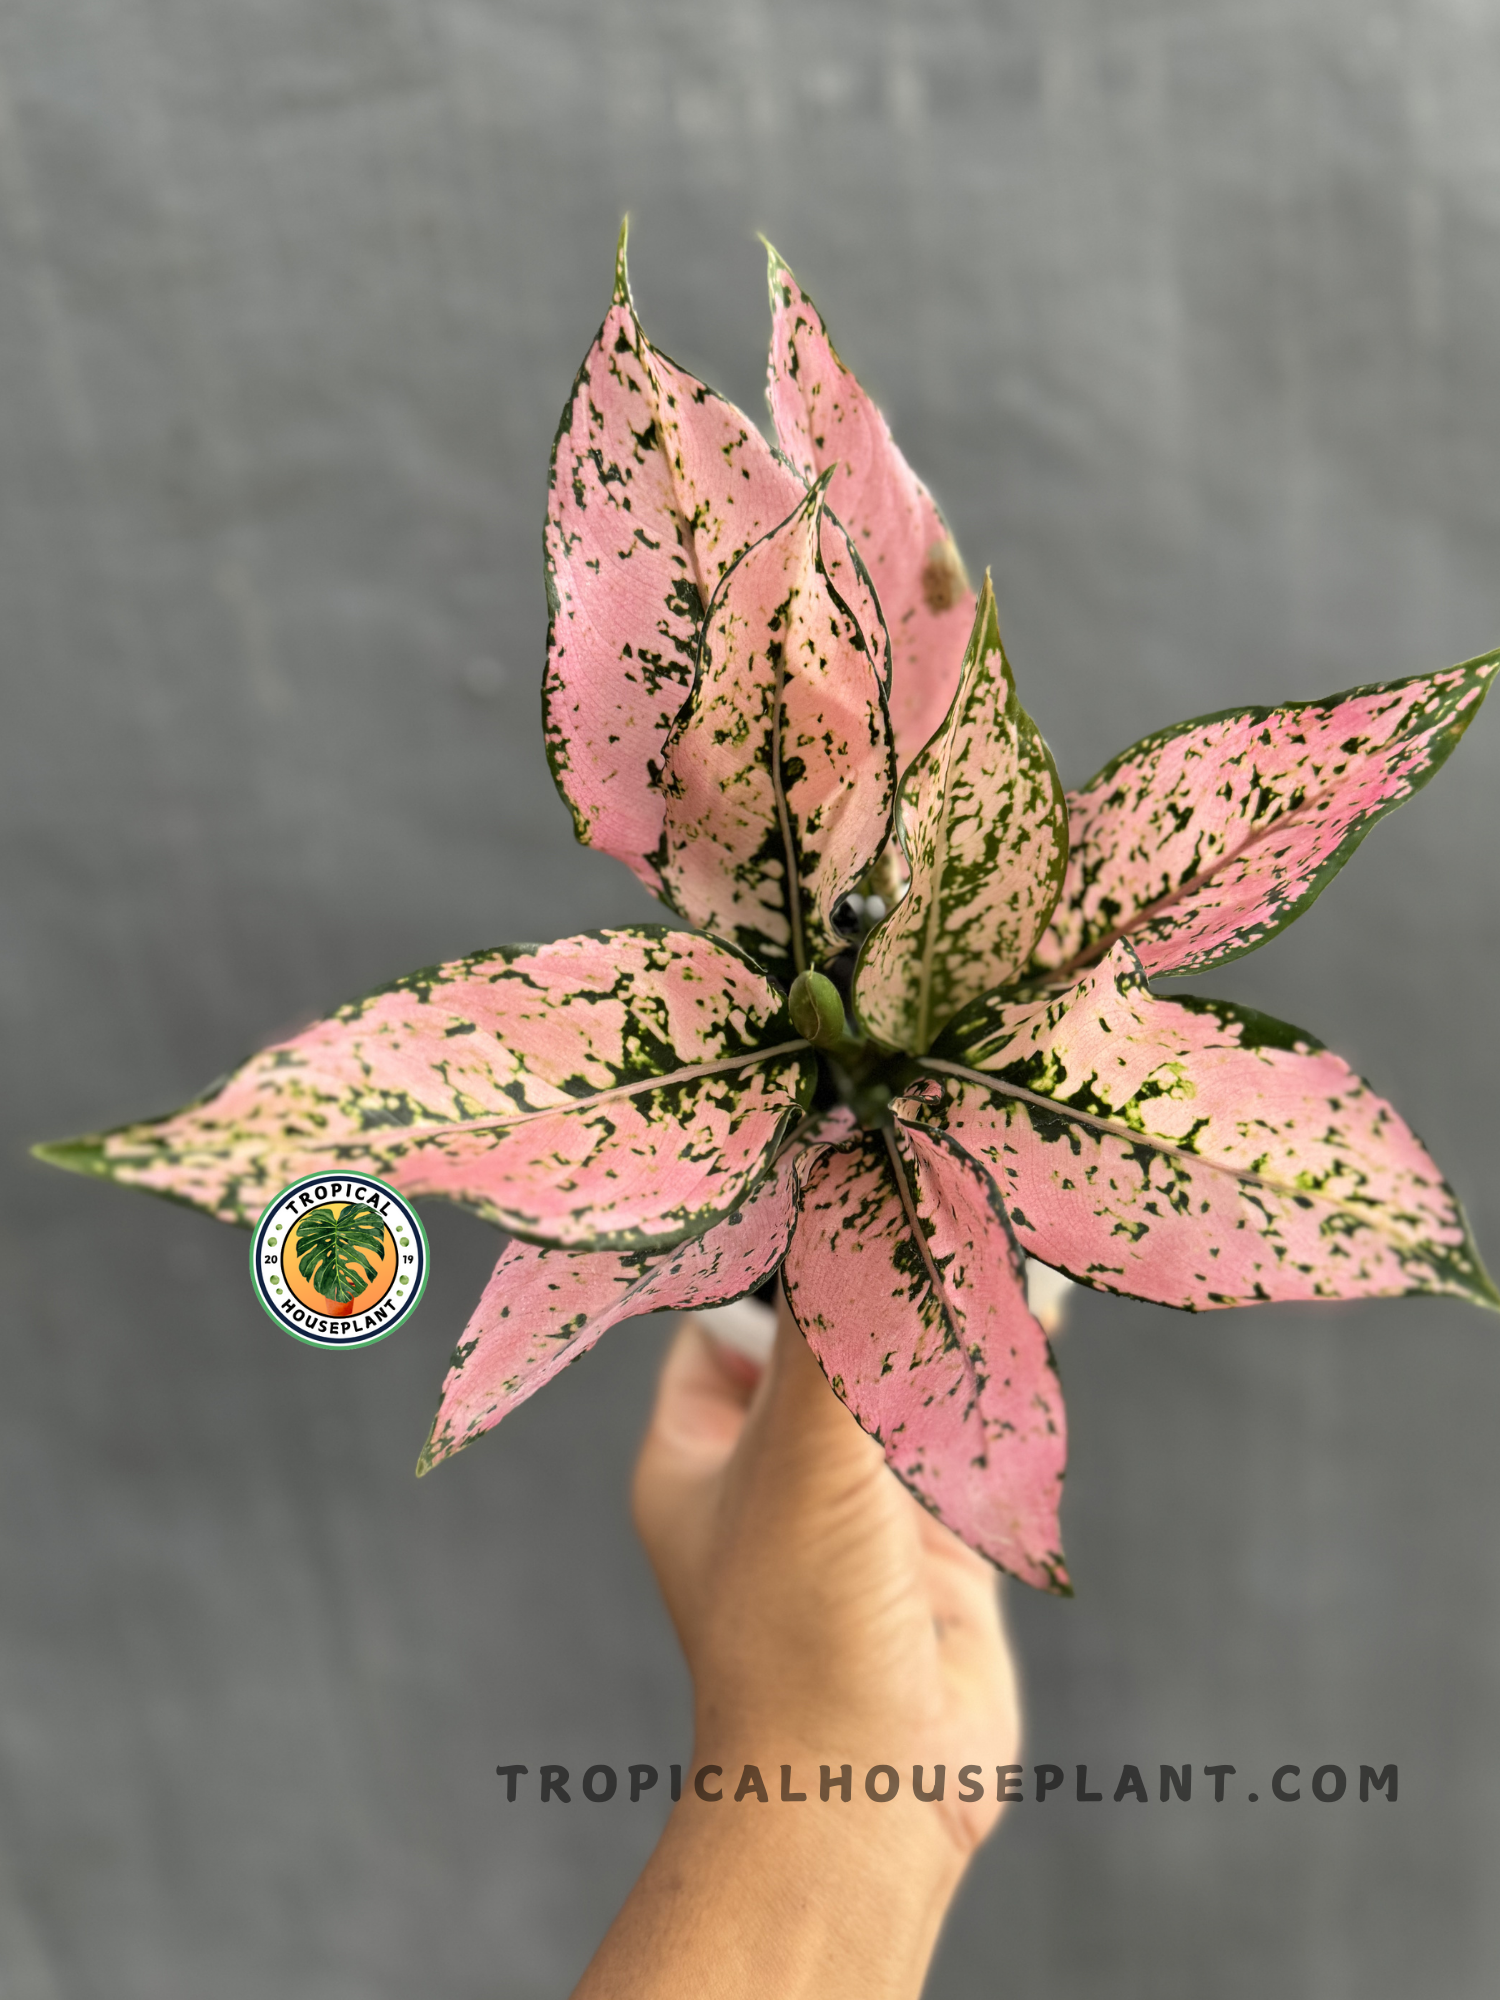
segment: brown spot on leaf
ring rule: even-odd
[[[961,556],[954,542],[950,538],[930,545],[922,574],[922,595],[928,609],[936,613],[950,609],[971,589]]]

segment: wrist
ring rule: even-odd
[[[684,1887],[694,1884],[714,1911],[716,1995],[775,1994],[779,2000],[858,1994],[861,2000],[916,2000],[947,1909],[962,1879],[966,1858],[934,1812],[901,1793],[885,1806],[865,1794],[863,1766],[853,1767],[847,1803],[840,1785],[841,1765],[830,1766],[829,1797],[821,1797],[820,1766],[793,1760],[785,1784],[781,1767],[726,1751],[694,1761],[658,1854]]]
[[[1014,1730],[994,1730],[985,1716],[970,1727],[964,1717],[926,1711],[919,1695],[893,1713],[869,1714],[850,1704],[729,1701],[699,1688],[692,1760],[685,1768],[683,1791],[740,1819],[779,1805],[829,1827],[852,1822],[872,1856],[890,1851],[892,1867],[919,1868],[954,1888],[970,1856],[992,1831],[1003,1810],[997,1773],[1017,1757]]]
[[[677,1810],[685,1821],[710,1827],[729,1840],[791,1842],[818,1856],[820,1865],[839,1869],[856,1864],[873,1897],[901,1888],[947,1907],[982,1832],[971,1837],[966,1823],[973,1813],[959,1802],[956,1765],[947,1765],[905,1745],[881,1744],[881,1755],[870,1753],[838,1728],[805,1734],[785,1727],[737,1728],[732,1735],[699,1733],[683,1778],[683,1795]]]

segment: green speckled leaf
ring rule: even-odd
[[[892,661],[888,696],[898,768],[903,770],[936,730],[950,703],[976,601],[962,559],[932,496],[912,471],[893,439],[885,419],[836,352],[819,313],[775,250],[767,244],[772,324],[767,396],[782,449],[809,482],[830,473],[829,508],[845,526],[871,574],[890,634]]]
[[[1062,789],[1050,752],[1020,703],[1002,646],[992,584],[986,575],[956,695],[943,725],[906,772],[897,798],[896,825],[911,875],[908,893],[864,943],[854,983],[856,1010],[872,1035],[893,1047],[923,1052],[950,1017],[979,995],[1011,979],[1027,961],[1056,901],[1067,856],[1067,820]]]
[[[1051,999],[1015,1002],[988,995],[955,1020],[923,1063],[931,1078],[894,1105],[897,1116],[933,1121],[989,1167],[1003,1191],[1021,1248],[1083,1283],[1189,1309],[1424,1292],[1500,1304],[1478,1258],[1458,1201],[1421,1143],[1394,1111],[1338,1057],[1296,1029],[1225,1002],[1155,998],[1128,944],[1122,943],[1073,986]]]
[[[728,572],[708,612],[693,697],[674,728],[666,748],[664,884],[674,906],[697,925],[737,943],[783,983],[839,954],[846,943],[832,923],[833,909],[868,869],[888,837],[895,773],[883,690],[884,630],[866,631],[835,583],[831,555],[853,561],[844,532],[824,510],[822,484]]]
[[[253,1058],[212,1094],[174,1115],[42,1151],[56,1163],[142,1187],[247,1226],[292,1178],[337,1165],[373,1172],[410,1195],[442,1195],[532,1241],[584,1248],[668,1247],[732,1211],[770,1167],[781,1141],[809,1103],[815,1072],[777,991],[740,953],[715,941],[651,925],[481,953],[403,979]]]
[[[651,346],[630,299],[622,228],[613,304],[579,371],[554,443],[544,541],[550,622],[543,702],[544,735],[555,780],[573,814],[578,839],[622,859],[651,890],[659,890],[658,855],[664,811],[658,785],[663,741],[691,685],[704,608],[731,562],[798,504],[803,482],[773,454],[751,419]]]
[[[611,1326],[641,1313],[713,1306],[744,1295],[773,1275],[784,1255],[794,1222],[794,1149],[789,1149],[739,1208],[701,1234],[667,1251],[570,1251],[513,1242],[504,1251],[452,1357],[439,1408],[417,1468],[421,1474],[455,1454],[499,1422],[564,1367],[580,1359]]]
[[[990,1559],[1036,1587],[1067,1590],[1057,1514],[1067,1447],[1062,1397],[1044,1334],[1028,1308],[1022,1261],[992,1177],[944,1134],[899,1124],[806,1154],[798,1167],[799,1215],[782,1276],[792,1313],[834,1389],[865,1430],[881,1442],[893,1471],[932,1513]]]
[[[1450,670],[1352,690],[1325,700],[1224,712],[1155,733],[1123,753],[1068,801],[1072,850],[1062,894],[1035,957],[1038,968],[1072,974],[1098,959],[1118,937],[1128,937],[1148,975],[1194,974],[1252,951],[1297,917],[1341,868],[1373,825],[1426,783],[1447,758],[1477,712],[1500,658],[1492,653]]]

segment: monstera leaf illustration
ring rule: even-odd
[[[385,1246],[385,1225],[377,1213],[364,1204],[352,1203],[337,1207],[328,1204],[311,1210],[298,1221],[294,1237],[300,1273],[322,1297],[345,1306],[374,1281]],[[365,1253],[370,1252],[378,1263],[371,1263]]]

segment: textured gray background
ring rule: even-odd
[[[686,1686],[622,1505],[662,1325],[626,1327],[465,1458],[419,1486],[410,1475],[449,1348],[495,1249],[480,1226],[434,1212],[435,1280],[413,1326],[368,1354],[318,1355],[274,1334],[250,1300],[239,1233],[24,1161],[23,1143],[170,1107],[267,1037],[400,970],[478,945],[650,914],[621,868],[575,849],[539,747],[540,517],[552,425],[607,299],[614,228],[633,210],[637,299],[658,341],[757,410],[765,315],[757,225],[777,238],[942,500],[972,565],[993,562],[1012,658],[1067,778],[1177,716],[1444,665],[1500,641],[1500,19],[1478,0],[886,0],[6,0],[0,11],[0,615],[5,681],[5,1318],[0,1344],[0,1983],[7,2000],[346,2000],[560,1995],[578,1973],[654,1836],[647,1806],[505,1807],[494,1763],[681,1756]],[[942,1996],[1477,1996],[1500,1983],[1500,1595],[1497,1323],[1453,1303],[1253,1312],[1202,1319],[1088,1297],[1061,1347],[1075,1442],[1065,1519],[1080,1597],[1066,1606],[1015,1593],[1036,1758],[1237,1763],[1399,1761],[1400,1804],[1024,1807],[972,1872],[932,1983]],[[1439,783],[1379,831],[1302,927],[1211,984],[1322,1032],[1414,1117],[1500,1255],[1492,1156],[1500,731],[1489,714]]]

